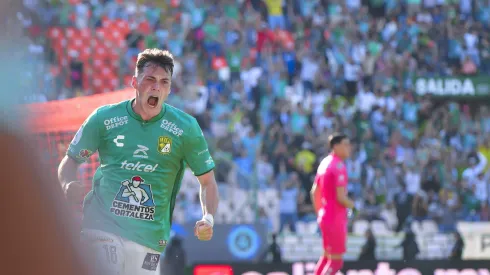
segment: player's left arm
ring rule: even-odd
[[[185,160],[193,172],[200,182],[200,197],[203,214],[203,218],[196,223],[196,236],[201,240],[209,240],[212,236],[212,228],[214,225],[214,216],[217,210],[219,199],[218,189],[214,173],[215,164],[211,155],[210,154],[207,143],[200,127],[195,119],[193,119],[192,124],[184,138],[184,144]]]
[[[200,196],[201,204],[203,212],[203,217],[209,214],[214,216],[217,210],[219,200],[219,196],[218,187],[215,178],[214,171],[211,171],[203,175],[197,177],[200,183]]]

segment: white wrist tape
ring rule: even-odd
[[[210,214],[208,213],[204,215],[202,219],[202,220],[207,222],[212,228],[214,225],[214,217]]]

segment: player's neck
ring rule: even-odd
[[[340,159],[338,160],[344,161],[345,159],[341,157],[337,154],[335,152],[331,152],[331,155],[335,158]]]

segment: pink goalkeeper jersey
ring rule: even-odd
[[[318,187],[321,190],[322,206],[319,212],[318,221],[323,224],[347,223],[347,211],[345,207],[337,201],[336,194],[336,188],[340,186],[347,186],[348,179],[347,178],[347,171],[345,165],[341,159],[333,154],[331,154],[322,160],[318,168],[315,180]]]

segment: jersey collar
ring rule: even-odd
[[[343,162],[342,158],[339,157],[339,156],[332,152],[331,154],[333,159],[335,159],[339,161]]]
[[[127,106],[127,110],[130,116],[139,121],[150,122],[154,122],[160,120],[164,115],[166,111],[166,106],[165,102],[162,106],[162,109],[158,115],[147,121],[144,121],[139,114],[135,113],[132,107],[132,103],[134,102],[135,98],[128,100]]]

